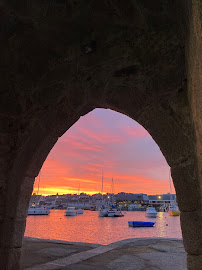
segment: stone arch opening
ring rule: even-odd
[[[2,19],[1,66],[1,128],[2,156],[1,161],[0,198],[0,241],[2,269],[19,269],[23,233],[25,225],[26,208],[32,188],[34,178],[37,174],[43,161],[56,141],[80,116],[97,107],[110,108],[121,112],[134,119],[146,128],[157,143],[171,168],[181,213],[181,223],[185,248],[188,254],[188,269],[201,270],[202,255],[201,216],[201,142],[200,138],[201,128],[201,39],[201,6],[199,1],[174,1],[158,0],[154,5],[149,1],[105,1],[101,4],[97,1],[88,1],[84,3],[80,1],[55,1],[50,2],[26,4],[3,0],[1,5]]]
[[[147,162],[150,169],[153,164],[151,164],[153,156],[159,160],[166,171],[166,176],[162,179],[166,178],[167,192],[169,192],[169,168],[159,148],[145,129],[135,121],[127,116],[112,110],[99,108],[93,110],[82,117],[61,136],[50,152],[45,161],[41,170],[41,188],[41,193],[50,195],[59,192],[55,189],[52,194],[52,189],[43,192],[43,178],[45,177],[45,182],[49,181],[50,173],[54,168],[54,162],[60,166],[56,167],[58,175],[53,174],[52,183],[61,177],[67,177],[65,180],[68,181],[68,177],[73,180],[73,178],[78,179],[90,179],[91,169],[95,173],[94,178],[101,179],[102,170],[106,178],[121,178],[124,173],[135,177],[136,170],[142,170],[141,174],[144,178],[148,178],[143,173],[147,166]],[[80,192],[100,192],[100,184],[91,191],[83,187],[81,182]],[[71,191],[67,188],[65,192],[64,181],[61,186],[58,186],[60,194]],[[74,170],[78,160],[78,166],[81,166],[81,170]],[[76,186],[71,192],[78,193],[78,187]],[[34,193],[36,193],[39,184],[36,184]],[[155,164],[154,172],[160,168]],[[132,167],[134,167],[134,171],[128,171]],[[139,188],[135,193],[142,192]],[[129,164],[125,163],[127,159]],[[115,164],[116,160],[119,166]],[[158,193],[163,192],[155,190]],[[60,171],[64,172],[62,175]],[[147,145],[149,148],[147,151]],[[73,182],[71,184],[77,184]],[[48,176],[45,175],[47,172]]]
[[[34,180],[38,174],[46,157],[61,135],[71,126],[75,123],[80,116],[85,114],[97,106],[87,105],[81,106],[76,113],[68,110],[69,100],[65,99],[53,107],[37,120],[31,131],[30,136],[18,153],[12,170],[10,173],[9,181],[16,179],[9,188],[7,194],[7,209],[5,226],[4,228],[5,236],[11,234],[10,241],[5,240],[4,244],[8,247],[12,247],[12,251],[21,253],[22,240],[24,232],[29,199],[32,191]],[[105,108],[109,108],[124,113],[142,125],[150,134],[157,143],[171,168],[173,181],[175,186],[178,202],[181,212],[181,224],[185,248],[188,253],[193,250],[192,239],[195,238],[194,251],[197,252],[200,244],[198,237],[194,231],[192,231],[193,221],[188,218],[189,212],[198,210],[199,204],[199,197],[196,176],[195,160],[193,154],[193,146],[190,137],[182,127],[173,115],[172,110],[163,105],[154,103],[143,107],[141,112],[139,111],[133,114],[129,103],[124,105],[124,110],[113,104],[109,107],[109,103],[107,102],[98,107]],[[194,226],[197,225],[197,217]],[[8,226],[13,220],[12,226]]]
[[[99,143],[102,136],[107,136],[108,135],[105,129],[102,133],[102,127],[103,129],[105,125],[106,124],[102,125],[104,120],[103,115],[101,118],[101,113],[105,115],[105,121],[107,126],[107,130],[111,133],[110,130],[112,131],[113,130],[109,128],[109,123],[108,118],[110,118],[111,114],[116,122],[118,118],[121,120],[118,125],[120,125],[124,124],[124,120],[127,121],[126,124],[116,131],[120,130],[120,132],[122,131],[121,137],[120,135],[115,132],[110,136],[109,137],[111,142],[113,143],[112,135],[113,135],[114,139],[115,139],[114,144],[115,144],[113,148],[109,149],[113,151],[114,147],[119,145],[120,144],[120,140],[117,144],[115,141],[123,138],[123,134],[127,135],[126,132],[126,128],[131,128],[130,131],[138,131],[137,137],[141,136],[142,135],[146,136],[147,140],[143,142],[142,141],[141,147],[143,150],[144,143],[147,141],[147,143],[152,141],[150,140],[152,140],[148,133],[144,131],[143,127],[139,128],[139,124],[133,120],[114,111],[101,109],[102,110],[97,110],[97,114],[95,114],[95,110],[89,113],[89,117],[85,115],[86,116],[82,117],[82,125],[79,123],[81,120],[80,118],[71,128],[71,136],[69,133],[70,132],[68,129],[62,136],[62,137],[58,139],[64,140],[64,142],[68,141],[70,143],[63,143],[63,147],[65,145],[67,146],[65,147],[61,149],[61,148],[62,143],[58,141],[51,151],[53,151],[51,161],[51,170],[52,172],[53,158],[56,162],[56,155],[62,155],[61,151],[69,153],[70,158],[72,155],[72,149],[74,149],[74,152],[78,152],[78,148],[77,150],[72,146],[68,144],[73,144],[74,146],[74,141],[72,136],[75,135],[76,137],[76,142],[79,142],[79,154],[80,152],[79,158],[76,154],[77,159],[81,161],[78,166],[82,166],[83,168],[82,158],[87,156],[87,151],[82,151],[82,143],[86,142],[86,147],[94,147],[94,146],[98,149],[105,151],[105,140],[101,140],[104,143]],[[107,157],[107,155],[103,154],[101,159],[105,158],[104,159],[106,162],[103,162],[98,159],[95,158],[95,162],[102,166],[103,167],[99,167],[98,166],[99,170],[93,172],[93,177],[91,177],[90,172],[90,170],[88,175],[85,175],[85,170],[82,169],[82,173],[83,174],[79,173],[79,167],[78,167],[76,172],[72,173],[71,171],[69,174],[67,169],[65,174],[62,175],[67,177],[65,178],[70,178],[70,180],[66,179],[66,181],[62,180],[63,186],[65,181],[66,185],[66,188],[62,187],[60,187],[64,189],[63,191],[59,189],[59,191],[56,188],[54,194],[56,194],[56,192],[60,192],[59,194],[65,194],[75,192],[72,194],[77,194],[78,190],[78,187],[79,183],[81,184],[80,189],[81,187],[80,191],[87,188],[86,186],[85,179],[89,179],[92,180],[96,178],[99,182],[98,184],[97,182],[97,191],[95,192],[100,192],[101,184],[100,185],[101,177],[101,173],[103,170],[104,174],[104,188],[105,186],[104,192],[110,192],[110,187],[106,188],[106,185],[109,180],[109,176],[110,178],[110,186],[111,184],[111,177],[113,177],[115,181],[115,193],[122,191],[126,192],[139,193],[144,192],[142,193],[153,194],[158,194],[157,190],[153,190],[153,193],[151,189],[149,193],[148,192],[143,190],[147,188],[147,184],[142,183],[141,189],[137,190],[134,187],[134,191],[130,189],[126,190],[125,189],[117,191],[117,179],[119,180],[123,177],[122,181],[121,182],[126,184],[127,185],[130,180],[130,179],[125,178],[123,174],[119,175],[119,170],[117,165],[117,171],[112,169],[111,168],[110,172],[108,166],[104,165],[104,164],[110,163],[110,158]],[[98,128],[95,133],[92,134],[92,139],[96,139],[91,142],[87,139],[91,138],[91,133],[93,131],[92,126],[90,129],[87,125],[89,120],[89,123],[91,119],[93,119],[93,123],[99,128],[100,124],[100,128],[98,132]],[[28,236],[44,238],[48,239],[49,238],[54,238],[50,236],[47,236],[46,232],[46,228],[44,231],[45,235],[44,237],[41,232],[39,237],[38,235],[34,236],[33,233],[32,226],[29,227],[30,236],[28,233],[28,229],[26,235]],[[81,241],[78,237],[74,239],[72,235],[71,235],[69,239],[67,238],[62,238],[60,232],[57,235],[57,239],[61,240],[76,241]],[[127,143],[122,143],[122,145],[121,149],[123,150],[120,154],[121,155],[120,159],[124,161],[124,152],[124,146],[132,145],[132,140],[130,140],[130,143],[126,144]],[[169,191],[169,181],[168,179],[169,169],[167,169],[166,180],[167,189],[164,193],[170,192]],[[83,130],[83,134],[79,139],[78,135],[78,131],[77,133],[73,131],[72,130],[76,129],[75,125],[77,126],[77,130],[80,126],[81,130],[81,134]],[[137,171],[137,175],[133,180],[135,186],[136,180],[141,180],[137,178],[144,178],[145,174],[144,173],[138,176],[138,172]],[[133,163],[133,167],[135,167],[138,171],[140,163],[136,163],[139,159],[135,159]],[[127,136],[123,139],[126,140],[131,138],[136,141],[139,138],[136,138],[135,132],[134,132],[133,137],[131,136]],[[71,183],[71,180],[75,178],[73,182],[72,183],[74,183],[74,187],[72,190],[68,191],[67,189]],[[149,181],[148,181],[148,185],[153,182],[153,185],[157,188],[158,188],[157,183],[155,186],[155,180],[152,176],[153,180]],[[58,173],[58,177],[62,176],[61,175],[60,170],[62,171],[65,166],[64,164],[60,168]],[[44,164],[41,170],[41,180],[43,179],[44,169],[43,170]],[[130,151],[134,151],[137,147],[137,144],[134,144]],[[88,157],[86,162],[94,163],[93,157],[89,160]],[[68,163],[66,159],[66,161],[69,166],[71,166],[71,160],[68,159]],[[152,157],[151,157],[147,159],[145,154],[144,156],[147,161],[152,160]],[[59,181],[57,178],[57,172],[54,177],[55,181]],[[154,142],[155,146],[151,148],[154,149],[158,148],[156,144]],[[125,171],[127,176],[127,169],[125,170],[123,168],[122,173]],[[118,241],[115,239],[113,237],[112,242]],[[113,155],[111,156],[115,158],[114,160],[115,160],[119,161]],[[145,171],[147,168],[147,162],[145,165]],[[138,153],[137,153],[132,156],[134,157],[138,155]],[[97,142],[96,137],[100,135]],[[145,148],[145,152],[149,154],[149,150],[148,149],[148,153]],[[127,166],[127,164],[123,162],[122,163],[122,164]],[[141,166],[141,173],[144,170]],[[60,150],[56,151],[55,147],[56,147]],[[90,132],[90,133],[88,138],[88,134],[87,130],[88,131]],[[83,231],[82,236],[86,235]],[[175,237],[177,236],[172,235],[169,237]],[[50,167],[48,166],[47,165],[46,170]],[[155,170],[159,168],[155,167],[154,170]],[[40,182],[42,186],[43,187],[42,181]],[[96,120],[97,118],[98,122],[96,124]],[[84,136],[84,138],[82,141],[82,136]],[[93,169],[93,165],[91,165],[92,170]],[[96,243],[102,244],[104,244],[100,242]],[[134,171],[134,177],[135,175],[135,169]],[[122,238],[118,239],[118,240],[122,240]],[[59,143],[60,147],[58,147],[56,146],[58,146]],[[148,180],[149,180],[150,175],[149,177],[148,175]],[[94,193],[95,191],[95,186],[94,188]],[[70,149],[67,147],[70,146]],[[82,180],[83,177],[84,183]],[[76,206],[74,205],[69,205],[72,206]],[[133,127],[132,123],[134,123]],[[47,157],[46,162],[48,158],[49,157]],[[51,225],[50,223],[50,227],[51,229]],[[85,239],[84,237],[81,239]],[[144,160],[144,158],[141,159]],[[111,123],[112,125],[112,120]],[[74,160],[73,163],[74,165]],[[125,188],[127,187],[126,185]],[[149,191],[149,186],[148,189]],[[70,139],[69,136],[70,135]]]

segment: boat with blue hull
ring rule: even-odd
[[[153,227],[155,224],[155,222],[151,222],[139,221],[128,221],[129,228],[130,227]]]

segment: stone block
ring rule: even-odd
[[[33,189],[33,185],[34,185],[35,178],[25,177],[24,181],[20,188],[18,199],[18,200],[16,203],[16,214],[15,216],[19,219],[26,218],[27,216],[29,205],[29,203]],[[8,214],[7,212],[7,216],[9,216]]]
[[[198,256],[194,255],[189,255],[188,253],[187,258],[187,270],[202,270],[202,255]]]
[[[171,168],[171,171],[174,184],[177,196],[177,199],[179,207],[181,211],[194,211],[200,208],[200,187],[199,185],[197,172],[196,163],[192,162],[189,164],[182,164],[178,166],[174,167]]]
[[[35,178],[25,177],[24,177],[19,185],[15,181],[15,176],[11,176],[13,181],[13,185],[9,185],[9,188],[7,192],[7,199],[5,209],[5,214],[7,218],[16,218],[20,219],[22,218],[26,218],[29,204],[30,197],[33,189],[34,179]]]
[[[20,270],[21,268],[21,256],[22,248],[6,249],[0,247],[0,269],[3,270]]]
[[[168,162],[169,166],[175,165],[185,161],[193,154],[193,144],[191,140],[183,133],[183,129],[181,127],[176,121],[173,115],[168,111],[161,106],[158,105],[154,106],[155,105],[147,107],[138,119],[138,123],[142,125],[150,134],[159,147],[165,157],[167,162]],[[191,126],[190,129],[191,131]]]
[[[47,135],[39,142],[36,148],[33,152],[27,153],[32,155],[30,159],[30,161],[27,167],[26,174],[27,175],[31,177],[36,177],[38,174],[42,166],[50,151],[53,147],[57,141],[57,139],[55,136],[54,138],[48,135]]]
[[[21,178],[21,176],[24,177],[25,173],[28,169],[31,163],[33,163],[33,159],[34,159],[37,152],[43,143],[46,142],[48,136],[48,132],[44,127],[39,124],[41,123],[38,123],[32,128],[31,133],[29,130],[29,136],[25,143],[24,144],[20,146],[16,155],[12,170],[12,174],[16,177],[15,181],[18,186]],[[30,174],[29,176],[33,177],[35,176],[34,174]],[[39,173],[35,172],[36,175]],[[13,178],[11,181],[13,182]],[[32,172],[33,171],[29,172],[32,173]]]
[[[5,218],[5,219],[1,221],[0,226],[0,247],[5,248],[18,248],[22,247],[22,242],[26,225],[26,219],[22,219],[18,220]]]
[[[202,255],[202,219],[201,212],[199,209],[198,211],[188,212],[181,212],[180,216],[181,222],[182,233],[183,237],[183,241],[185,249],[188,254],[197,255]]]

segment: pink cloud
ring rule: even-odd
[[[108,110],[97,109],[83,117],[62,136],[51,151],[43,166],[41,176],[41,184],[44,188],[44,193],[57,193],[58,191],[64,193],[70,190],[77,190],[79,182],[82,187],[82,190],[88,192],[96,192],[100,191],[102,170],[104,172],[105,190],[108,193],[111,185],[111,178],[114,177],[115,181],[116,192],[124,191],[137,193],[141,192],[146,193],[157,193],[168,192],[169,185],[168,178],[168,174],[169,168],[159,148],[145,129],[138,124],[133,120],[121,114]]]
[[[150,135],[145,129],[141,127],[142,128],[129,127],[125,127],[124,129],[124,133],[125,131],[127,135],[137,138],[141,138],[150,137]]]

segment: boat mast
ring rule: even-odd
[[[171,204],[172,195],[171,194],[172,190],[171,181],[171,167],[169,173],[169,177],[170,191],[170,202]]]
[[[79,196],[80,188],[80,184],[79,182],[78,193],[78,208],[79,206]]]
[[[103,204],[103,170],[102,173],[102,185],[101,189],[102,199],[102,206]]]
[[[112,206],[114,202],[114,181],[112,176],[111,190],[110,192],[112,192],[110,194]]]
[[[39,199],[38,196],[39,192],[40,180],[40,176],[41,172],[40,170],[38,178],[38,182],[37,195],[37,204],[39,204],[39,201],[38,203]]]

